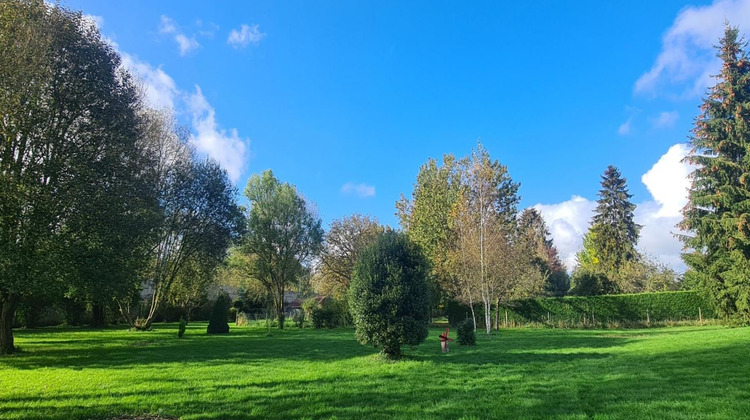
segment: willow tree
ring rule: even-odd
[[[284,327],[284,293],[290,285],[294,284],[304,272],[312,257],[317,256],[322,246],[323,232],[320,219],[314,215],[305,199],[299,195],[295,187],[287,183],[282,183],[273,175],[272,171],[268,170],[260,174],[254,174],[247,183],[245,194],[251,205],[247,221],[247,233],[239,250],[246,256],[247,265],[246,274],[264,285],[272,301],[280,329]]]
[[[701,113],[696,120],[690,140],[692,148],[686,160],[695,165],[688,203],[683,210],[684,219],[679,226],[690,233],[681,237],[689,251],[683,255],[686,264],[699,276],[701,285],[713,299],[720,313],[745,324],[750,323],[750,154],[747,149],[750,142],[750,63],[746,49],[746,43],[738,38],[738,28],[727,26],[719,45],[718,56],[723,63],[715,85],[710,89],[701,107]]]

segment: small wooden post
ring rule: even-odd
[[[508,326],[508,312],[506,308],[505,310],[505,325],[507,329]]]
[[[549,324],[550,322],[550,314],[549,310],[547,315],[548,321]]]
[[[650,316],[648,308],[647,311],[647,323],[650,327]]]
[[[699,322],[702,322],[702,312],[700,307],[698,308],[699,312]]]

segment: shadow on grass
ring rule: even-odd
[[[698,343],[689,350],[671,350],[668,343],[648,348],[648,352],[614,351],[634,341],[627,333],[612,335],[604,332],[543,330],[513,331],[489,338],[480,336],[477,348],[453,347],[451,353],[441,355],[435,331],[419,349],[406,351],[405,363],[364,365],[362,370],[335,362],[374,355],[378,350],[359,345],[349,330],[326,331],[296,330],[275,333],[269,339],[265,330],[235,329],[227,336],[190,335],[182,341],[161,330],[150,333],[125,333],[114,337],[115,343],[103,338],[102,348],[95,348],[96,340],[89,340],[81,347],[78,340],[67,340],[58,348],[48,348],[58,342],[45,336],[28,337],[29,354],[0,361],[21,370],[37,367],[134,368],[175,361],[233,365],[264,364],[272,375],[207,378],[145,377],[133,387],[144,384],[159,398],[142,404],[143,391],[118,390],[112,392],[93,389],[44,395],[44,403],[57,408],[41,411],[32,409],[41,399],[30,394],[3,397],[3,413],[12,418],[107,418],[125,414],[162,413],[199,419],[308,418],[548,418],[552,417],[581,418],[603,417],[622,418],[741,418],[750,412],[750,390],[745,382],[750,373],[747,355],[750,335],[739,341],[710,347],[710,342]],[[640,331],[643,342],[682,330]],[[314,370],[310,378],[288,377],[282,373],[294,368]],[[136,341],[153,341],[153,345],[131,347]],[[309,362],[330,362],[331,370]],[[698,337],[704,340],[711,335],[701,333]],[[290,361],[280,370],[273,369]],[[54,343],[38,345],[42,340]]]
[[[199,333],[203,326],[194,326],[185,339],[178,339],[169,326],[161,326],[153,331],[145,332],[128,331],[124,329],[94,330],[73,329],[25,331],[20,335],[26,339],[22,352],[3,361],[15,369],[34,369],[48,367],[79,369],[92,368],[123,369],[173,363],[199,363],[204,365],[243,364],[263,363],[275,360],[333,362],[376,354],[380,350],[359,344],[354,337],[353,330],[297,330],[273,331],[270,337],[265,329],[233,328],[229,334],[211,335]],[[476,365],[491,364],[541,363],[563,362],[584,358],[605,358],[606,354],[592,351],[576,352],[580,348],[605,349],[626,344],[629,339],[624,337],[605,337],[584,332],[578,333],[569,331],[552,339],[542,330],[480,338],[478,348],[457,348],[454,344],[453,352],[446,355],[441,354],[436,331],[432,331],[426,343],[415,350],[404,348],[407,360],[437,363],[472,364]],[[560,349],[570,349],[562,354]],[[91,339],[91,333],[98,334]]]

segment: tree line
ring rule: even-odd
[[[244,191],[251,207],[238,206],[236,189],[216,162],[197,155],[188,140],[188,133],[168,110],[149,109],[137,81],[120,64],[120,57],[81,13],[31,0],[12,0],[0,3],[0,177],[0,353],[13,353],[13,320],[20,301],[38,296],[73,297],[89,304],[97,315],[103,306],[113,306],[134,329],[149,329],[161,307],[170,302],[189,309],[206,297],[206,289],[216,281],[240,285],[271,310],[283,329],[286,292],[290,289],[324,292],[348,306],[355,272],[364,270],[363,254],[374,271],[382,269],[369,249],[379,243],[389,258],[408,258],[428,283],[423,295],[412,297],[436,311],[452,300],[466,304],[488,333],[499,326],[499,307],[512,300],[534,296],[586,295],[672,289],[679,286],[676,273],[640,254],[636,248],[640,227],[634,222],[632,197],[619,170],[611,165],[604,173],[596,211],[570,278],[540,213],[534,207],[518,212],[520,184],[511,179],[507,167],[491,157],[481,143],[465,158],[444,155],[441,161],[431,159],[420,168],[411,196],[395,203],[401,234],[366,215],[353,215],[332,222],[326,234],[314,206],[292,185],[277,179],[271,170],[251,176]],[[723,315],[747,323],[750,316],[748,214],[750,159],[747,155],[750,63],[736,29],[728,26],[720,47],[722,71],[706,99],[690,140],[693,149],[687,160],[697,165],[683,224],[687,266],[684,284],[699,287],[711,296]],[[353,313],[370,313],[361,308]]]

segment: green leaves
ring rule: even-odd
[[[251,206],[247,222],[247,232],[242,242],[241,251],[248,256],[249,268],[253,276],[264,285],[272,299],[279,319],[283,316],[283,297],[286,287],[293,284],[303,272],[303,268],[311,258],[319,253],[322,245],[323,233],[321,222],[308,207],[308,203],[300,196],[292,185],[281,182],[268,170],[259,175],[255,174],[249,179],[244,195],[250,200]]]
[[[430,313],[430,299],[427,278],[429,274],[429,264],[417,245],[411,242],[406,235],[390,231],[381,234],[376,242],[365,250],[355,266],[349,294],[350,309],[356,329],[356,335],[360,342],[382,348],[385,357],[396,358],[400,357],[400,348],[403,344],[416,346],[427,338]]]

